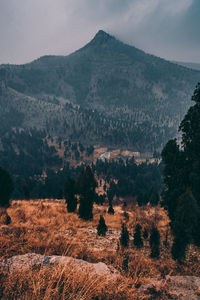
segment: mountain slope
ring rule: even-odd
[[[33,127],[45,130],[53,135],[71,138],[77,140],[81,139],[90,144],[97,143],[131,147],[142,152],[161,148],[167,139],[175,135],[179,123],[189,106],[191,94],[200,78],[200,72],[185,68],[148,54],[136,48],[123,43],[103,31],[99,31],[91,42],[79,50],[67,56],[45,56],[25,65],[0,65],[0,76],[5,88],[0,100],[8,103],[16,112],[24,114],[20,127]]]
[[[191,69],[200,71],[200,63],[196,63],[184,62],[174,62],[177,64],[188,68]]]

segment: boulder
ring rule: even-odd
[[[64,267],[70,265],[71,268],[81,271],[82,270],[87,270],[97,275],[106,275],[108,276],[119,275],[118,271],[111,266],[107,266],[106,264],[101,262],[97,263],[90,263],[86,261],[66,256],[49,256],[32,253],[28,253],[30,254],[20,255],[14,256],[1,262],[0,263],[0,268],[6,271],[11,272],[39,267],[53,265],[60,265]]]
[[[200,277],[190,276],[167,276],[165,279],[161,280],[152,279],[148,284],[145,284],[140,287],[139,292],[139,293],[148,295],[150,300],[151,299],[168,299],[191,300],[199,300],[200,298]]]

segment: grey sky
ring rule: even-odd
[[[196,62],[200,62],[200,36],[199,32],[200,24],[200,0],[0,0],[0,63],[25,63],[46,54],[59,54],[63,55],[68,54],[81,47],[89,41],[100,28],[116,36],[121,40],[158,56],[173,60]]]

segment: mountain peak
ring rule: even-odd
[[[90,43],[91,44],[100,45],[106,43],[110,40],[115,40],[115,38],[106,32],[102,30],[99,30],[95,36]]]
[[[103,30],[100,30],[96,33],[95,38],[105,37],[110,38],[114,38],[112,36]]]

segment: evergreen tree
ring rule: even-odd
[[[194,235],[197,227],[200,214],[199,209],[197,202],[189,188],[188,188],[184,194],[180,197],[178,201],[178,205],[175,214],[175,220],[172,225],[172,230],[174,237],[174,243],[172,249],[172,254],[173,258],[178,260],[181,261],[185,258],[185,254],[187,247],[187,245],[193,242],[194,240]]]
[[[123,259],[122,266],[123,270],[127,272],[128,270],[128,266],[129,268],[128,264],[129,266],[129,259],[130,259],[128,254],[127,253]]]
[[[142,248],[143,246],[143,242],[141,234],[141,230],[142,228],[140,224],[137,224],[135,228],[134,238],[133,242],[136,247],[138,248]]]
[[[197,201],[200,207],[200,148],[200,84],[199,82],[196,88],[192,97],[192,101],[196,104],[190,108],[184,118],[180,125],[179,129],[182,133],[182,145],[184,149],[185,157],[185,162],[187,177],[187,185],[190,186],[192,192]]]
[[[85,166],[81,172],[78,179],[77,184],[79,192],[80,198],[79,212],[79,216],[85,220],[88,220],[93,218],[93,205],[95,198],[95,188],[97,187],[97,183],[93,173],[90,167],[91,166]]]
[[[150,195],[150,202],[151,206],[155,206],[158,205],[160,198],[159,200],[159,196],[158,192],[153,190]]]
[[[154,258],[159,258],[160,254],[160,235],[158,229],[156,227],[152,227],[150,237],[150,241],[151,253],[151,257]]]
[[[65,183],[64,186],[64,196],[66,200],[67,206],[68,213],[69,212],[74,212],[76,210],[77,206],[76,189],[76,183],[74,179],[69,177]]]
[[[173,243],[171,252],[172,254],[173,259],[177,260],[180,263],[182,263],[185,257],[186,251],[188,245],[187,242],[184,238],[184,236],[180,236],[180,235],[177,237],[175,237]]]
[[[195,103],[195,105],[189,109],[180,125],[179,129],[182,133],[182,150],[180,150],[175,140],[169,141],[162,152],[163,161],[165,165],[164,172],[164,176],[165,190],[163,194],[163,199],[162,204],[168,211],[171,222],[171,226],[174,237],[174,241],[172,249],[172,257],[180,261],[184,259],[186,250],[188,244],[193,243],[200,245],[200,176],[200,94],[200,82],[196,88],[192,97],[192,99]]]
[[[107,196],[109,204],[109,206],[113,206],[112,205],[113,198],[115,193],[113,189],[110,187],[107,191]]]
[[[164,169],[164,179],[165,189],[163,195],[161,204],[164,208],[168,210],[169,217],[172,222],[175,218],[175,213],[178,201],[179,196],[185,192],[186,185],[185,162],[185,155],[183,151],[180,151],[179,147],[177,144],[176,139],[168,141],[162,152],[162,158],[165,166]]]
[[[142,206],[147,205],[148,201],[148,198],[146,194],[142,192],[139,192],[138,196],[137,194],[137,202],[139,206]]]
[[[8,207],[9,205],[9,201],[12,193],[14,189],[13,183],[12,179],[10,175],[7,171],[0,167],[0,207]]]
[[[143,238],[146,240],[148,237],[148,232],[146,228],[145,227],[143,234]]]
[[[105,221],[102,215],[101,214],[99,221],[99,225],[98,223],[97,229],[98,235],[100,235],[105,236],[107,231],[107,227],[105,223]]]
[[[110,205],[108,209],[108,213],[114,215],[114,210],[112,205]]]
[[[21,188],[23,192],[24,198],[27,200],[31,199],[30,198],[30,192],[28,184],[24,178],[21,182]]]
[[[114,187],[113,189],[112,181],[110,184],[110,187],[107,191],[107,196],[109,204],[108,213],[110,214],[114,214],[114,210],[112,204],[113,199],[115,192]]]
[[[121,246],[126,247],[128,247],[129,241],[129,233],[125,224],[123,222],[121,230],[120,242]]]
[[[105,194],[101,195],[96,194],[95,197],[95,199],[94,200],[96,204],[104,205],[102,204],[105,202],[106,196]]]
[[[6,216],[5,225],[9,225],[11,222],[11,218],[7,213]]]

